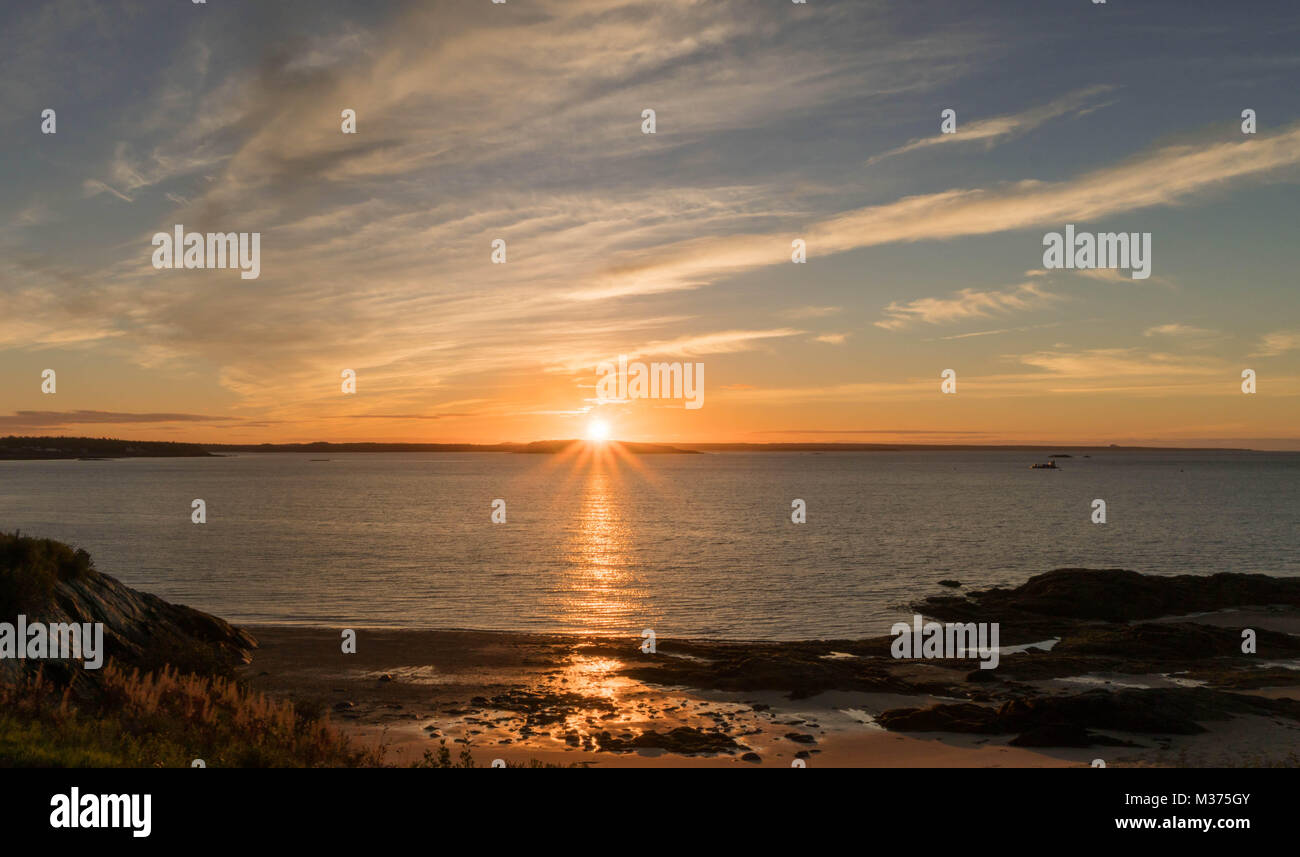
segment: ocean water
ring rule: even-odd
[[[886,634],[913,599],[940,592],[939,579],[956,578],[968,588],[1018,584],[1035,574],[1058,567],[1124,568],[1155,574],[1239,572],[1300,576],[1298,480],[1300,453],[1102,452],[1061,460],[1058,472],[1028,469],[1044,456],[1031,452],[734,453],[633,456],[585,447],[579,454],[326,454],[254,454],[202,459],[0,462],[0,528],[64,540],[89,550],[100,569],[137,588],[240,622],[355,627],[467,628],[601,633],[743,639],[859,637]],[[191,500],[206,501],[207,524],[191,523]],[[806,501],[807,524],[791,523],[791,502]],[[1107,523],[1090,522],[1095,498],[1107,502]],[[505,500],[507,522],[491,523],[492,502]]]

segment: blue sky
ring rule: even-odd
[[[477,0],[425,3],[50,3],[6,7],[0,122],[0,431],[211,440],[517,440],[577,436],[597,416],[633,440],[866,440],[1225,443],[1300,449],[1300,301],[1296,300],[1296,184],[1300,154],[1300,12],[1293,3],[879,2]],[[622,354],[706,364],[706,406],[691,411],[672,401],[602,404],[593,399],[595,364]],[[1152,233],[1152,277],[1042,270],[1042,236],[1069,223],[1083,230]],[[179,222],[196,231],[261,231],[263,274],[151,268],[150,236]],[[340,368],[357,370],[357,395],[340,395]],[[957,371],[958,395],[939,394],[939,371]],[[507,240],[509,263],[490,264],[490,241]],[[58,369],[58,393],[41,394],[40,371]],[[790,264],[792,239],[808,241],[808,264]],[[340,133],[341,109],[357,110],[358,134]],[[1241,369],[1258,372],[1258,394],[1240,393]],[[957,133],[939,135],[942,109],[956,110]],[[57,110],[57,134],[40,133],[43,108]],[[1241,111],[1256,110],[1258,134],[1241,134]],[[644,108],[657,111],[656,134],[640,133]]]

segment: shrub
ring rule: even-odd
[[[0,533],[0,616],[12,616],[24,612],[35,612],[47,604],[58,582],[89,578],[94,572],[93,562],[85,550],[72,548],[58,541],[25,537],[16,532],[12,534]]]

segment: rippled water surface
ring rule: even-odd
[[[264,454],[196,459],[0,462],[0,528],[66,540],[90,550],[99,568],[136,587],[241,622],[596,632],[732,638],[860,637],[886,634],[909,600],[940,591],[937,580],[954,577],[969,587],[1018,584],[1031,575],[1059,566],[1120,567],[1151,573],[1259,572],[1297,576],[1297,481],[1300,453],[1105,452],[1063,460],[1057,472],[1028,469],[1042,455],[1022,452],[771,453],[630,456],[585,448],[579,454],[332,454],[327,462],[306,454]],[[207,503],[207,524],[192,524],[189,510],[195,497]],[[1090,522],[1093,499],[1107,501],[1107,524]],[[807,524],[791,523],[791,501],[807,503]],[[506,500],[507,523],[490,522],[492,501]]]

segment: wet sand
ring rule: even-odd
[[[1300,747],[1300,723],[1281,717],[1244,716],[1212,724],[1205,734],[1158,736],[1096,731],[1140,746],[1048,748],[1008,746],[1013,735],[977,735],[952,732],[890,732],[875,723],[882,710],[966,701],[945,695],[831,689],[794,699],[784,690],[721,690],[654,683],[625,674],[664,661],[708,663],[709,646],[740,645],[661,641],[657,654],[642,654],[639,639],[488,632],[357,629],[357,653],[342,653],[340,630],[276,626],[248,626],[260,644],[242,675],[255,688],[329,714],[334,723],[360,743],[383,744],[389,764],[410,765],[445,739],[455,757],[467,745],[480,766],[497,759],[608,767],[644,766],[807,767],[1086,767],[1099,757],[1109,766],[1267,764]],[[1300,674],[1294,686],[1257,688],[1246,693],[1300,699]],[[1070,682],[1043,682],[1037,693],[1065,692]],[[1103,688],[1135,677],[1101,677],[1091,679]],[[950,674],[939,664],[921,664],[916,668]],[[753,644],[778,653],[781,646]]]

